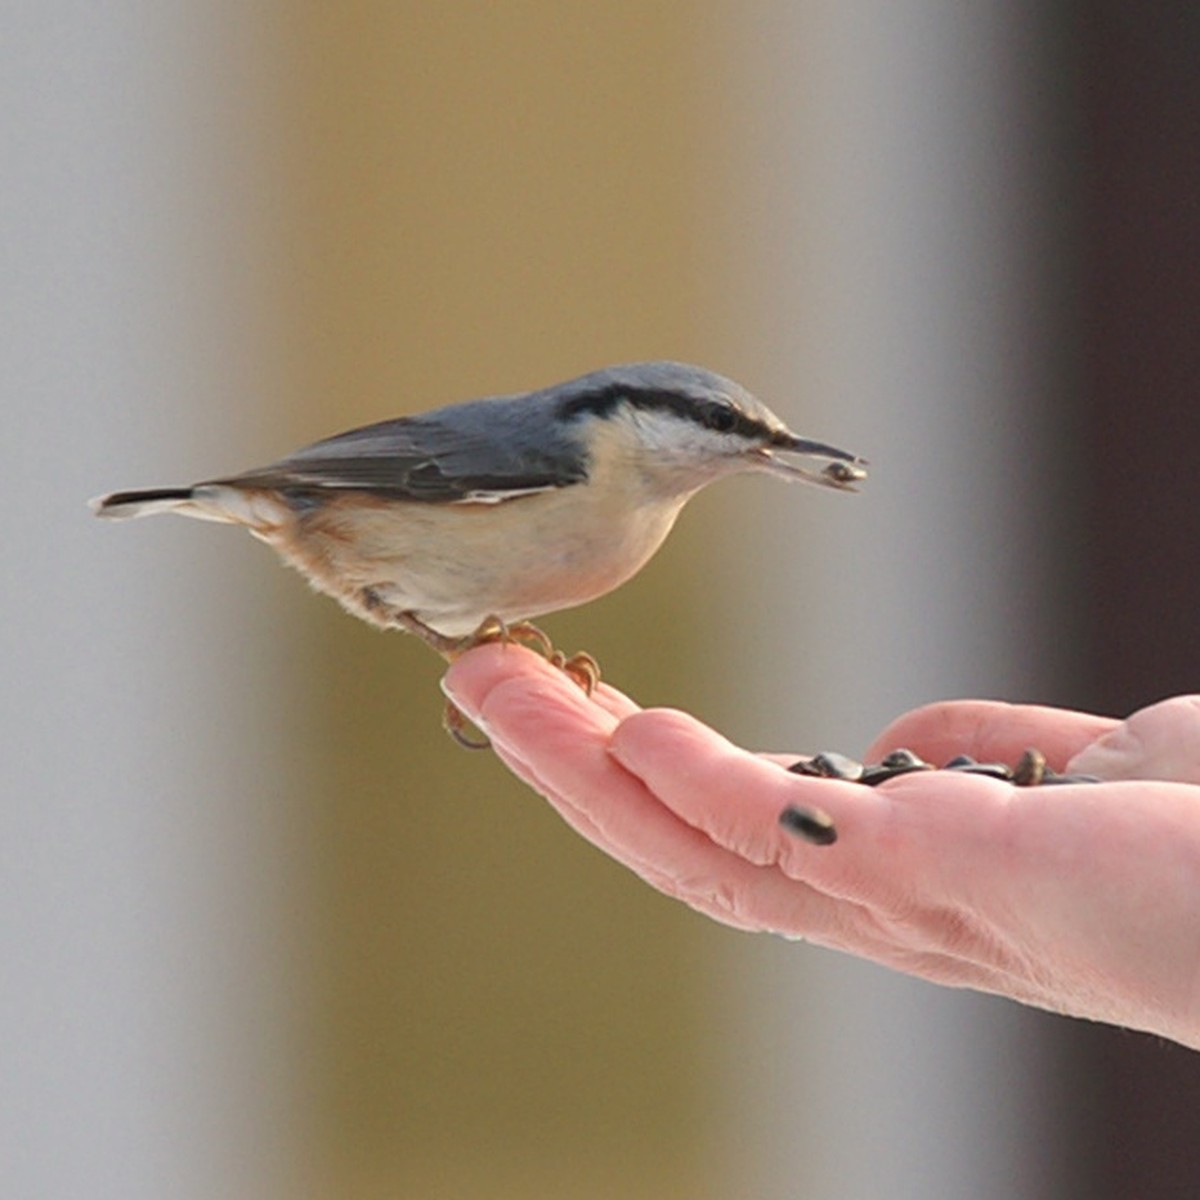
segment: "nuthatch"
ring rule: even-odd
[[[722,476],[752,469],[850,491],[866,474],[861,460],[845,451],[799,437],[738,384],[704,369],[669,361],[610,367],[543,390],[466,402],[349,431],[306,447],[272,465],[183,487],[113,493],[92,502],[98,516],[121,518],[165,512],[242,525],[352,613],[373,624],[415,632],[447,659],[478,643],[512,634],[533,642],[590,687],[598,676],[591,658],[561,659],[529,619],[599,598],[632,577],[660,547],[687,499]]]

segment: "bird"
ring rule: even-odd
[[[688,499],[721,477],[753,471],[852,492],[866,475],[866,461],[844,450],[796,435],[769,408],[730,378],[688,363],[655,361],[607,367],[539,390],[472,400],[356,428],[316,442],[264,467],[183,486],[111,492],[90,502],[96,515],[111,520],[170,513],[242,526],[348,611],[373,625],[414,633],[449,661],[487,640],[520,640],[534,647],[591,690],[600,674],[591,655],[562,656],[532,620],[603,596],[634,576],[659,549]],[[466,745],[461,720],[447,707],[446,728]]]

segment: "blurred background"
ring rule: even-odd
[[[831,953],[724,929],[661,897],[577,838],[488,755],[463,754],[439,732],[439,663],[422,645],[356,624],[234,530],[177,521],[101,527],[83,507],[89,495],[246,468],[339,429],[471,396],[537,387],[616,360],[681,357],[733,375],[800,430],[871,458],[870,485],[855,498],[737,479],[697,499],[654,564],[616,596],[545,622],[558,644],[589,649],[639,702],[686,707],[752,748],[858,752],[894,714],[936,698],[967,695],[1062,703],[1119,714],[1197,685],[1200,384],[1200,10],[1191,4],[782,2],[305,4],[47,0],[6,5],[0,37],[4,542],[0,783],[0,1191],[6,1197],[691,1197],[1171,1197],[1200,1194],[1200,1059],[1173,1046],[911,981]]]

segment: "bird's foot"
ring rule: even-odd
[[[595,658],[586,652],[578,652],[569,658],[559,651],[554,651],[548,657],[550,662],[572,679],[590,696],[601,679],[600,667]]]
[[[413,612],[405,610],[390,613],[390,623],[417,636],[444,658],[451,661],[474,643],[475,634],[464,637],[450,637],[440,633],[418,618]]]
[[[551,639],[539,627],[528,621],[519,621],[510,625],[493,616],[488,618],[469,639],[471,646],[493,643],[525,645],[548,660],[552,660],[555,653]]]
[[[418,618],[413,612],[405,610],[389,613],[391,624],[418,637],[450,663],[468,649],[487,641],[497,640],[496,626],[503,631],[503,624],[490,618],[473,634],[462,637],[452,637],[442,634]],[[476,750],[489,748],[490,744],[486,738],[475,739],[468,733],[469,723],[463,712],[447,699],[444,706],[442,720],[443,727],[453,740],[463,748]]]
[[[468,733],[469,723],[462,711],[449,700],[446,700],[443,710],[442,723],[445,730],[460,747],[470,750],[485,750],[490,748],[490,741],[485,737],[474,738]]]
[[[516,622],[510,625],[493,616],[484,621],[477,631],[464,641],[468,643],[460,652],[478,645],[495,643],[524,645],[539,654],[574,681],[590,696],[601,677],[600,667],[594,657],[584,651],[568,656],[554,647],[550,638],[539,627],[528,621]]]
[[[590,696],[601,677],[599,665],[589,653],[579,652],[569,657],[554,648],[552,640],[538,627],[528,620],[509,624],[494,615],[487,617],[472,634],[460,637],[449,637],[436,631],[409,611],[395,613],[393,620],[397,626],[418,636],[448,661],[452,662],[470,649],[487,644],[522,644],[535,651],[574,681]],[[468,720],[457,707],[447,700],[443,714],[443,725],[447,732],[459,745],[469,749],[487,749],[490,743],[486,739],[478,740],[468,735]]]

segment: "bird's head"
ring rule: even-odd
[[[651,362],[608,368],[559,387],[558,418],[593,457],[618,460],[638,472],[642,481],[665,491],[691,492],[724,475],[752,469],[844,490],[855,490],[855,484],[866,476],[865,461],[846,451],[795,435],[772,411],[733,381],[702,368],[674,362]]]

